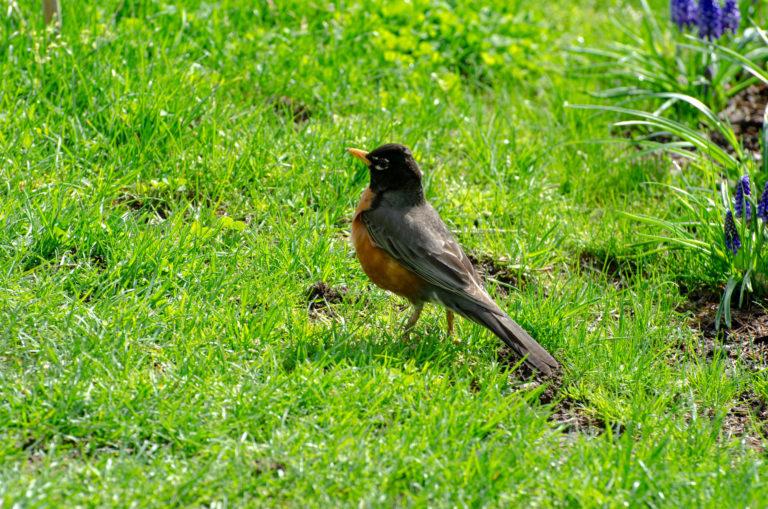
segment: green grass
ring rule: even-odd
[[[606,84],[570,74],[568,45],[623,38],[609,18],[631,15],[631,2],[585,0],[542,9],[539,1],[519,0],[504,7],[459,6],[422,0],[385,7],[372,3],[330,6],[298,0],[289,3],[191,2],[176,6],[147,0],[108,1],[92,7],[65,2],[61,36],[44,32],[39,6],[13,3],[2,13],[0,84],[0,506],[254,506],[760,507],[766,498],[766,455],[722,427],[727,413],[745,392],[768,400],[767,375],[675,349],[701,341],[682,312],[678,282],[699,278],[700,267],[680,253],[626,262],[641,227],[618,213],[674,213],[662,187],[642,183],[671,180],[667,162],[659,158],[630,159],[616,146],[562,143],[607,136],[606,120],[564,106],[593,101],[587,93]],[[522,282],[513,288],[490,284],[499,303],[563,362],[565,373],[558,397],[579,401],[580,413],[608,424],[604,433],[576,432],[550,416],[552,410],[497,357],[497,339],[465,320],[456,325],[461,345],[444,339],[445,317],[438,308],[427,308],[411,344],[400,339],[404,303],[369,284],[348,242],[349,219],[368,176],[344,147],[372,148],[390,140],[410,145],[425,174],[426,194],[468,251],[505,260]],[[331,313],[309,314],[306,288],[319,279],[350,291]],[[300,105],[308,119],[293,122]]]

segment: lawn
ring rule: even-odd
[[[39,2],[4,2],[0,21],[0,507],[74,506],[505,507],[763,507],[767,492],[768,380],[762,300],[735,313],[734,334],[714,333],[712,325],[722,285],[690,250],[637,248],[643,234],[660,235],[659,228],[632,215],[674,216],[680,211],[670,189],[681,173],[675,160],[620,144],[589,141],[610,137],[612,116],[569,106],[602,103],[595,93],[612,87],[610,78],[583,68],[583,48],[633,41],[614,19],[632,27],[641,18],[640,2],[612,0],[520,1],[494,5],[418,0],[388,3],[192,1],[174,5],[151,0],[110,0],[89,4],[64,0],[61,33],[44,29]],[[344,148],[372,149],[388,141],[407,144],[424,172],[425,194],[487,277],[488,289],[501,305],[563,364],[563,374],[555,379],[529,378],[489,331],[458,318],[455,340],[446,338],[443,310],[428,305],[409,342],[400,337],[407,303],[370,284],[349,243],[350,218],[368,181],[367,169]],[[648,0],[666,35],[675,33],[665,0]]]

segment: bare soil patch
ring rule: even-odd
[[[718,330],[715,320],[720,300],[718,292],[707,290],[694,290],[688,294],[688,301],[683,308],[691,313],[690,326],[699,332],[700,341],[691,345],[679,344],[677,352],[688,353],[702,359],[712,360],[716,358],[726,362],[733,371],[760,372],[768,368],[768,314],[761,303],[752,301],[748,302],[739,310],[736,298],[732,303],[732,328],[727,330],[723,323]],[[723,417],[722,432],[727,437],[741,437],[755,449],[765,449],[768,436],[768,402],[752,391],[745,391],[737,397],[728,413]],[[681,360],[674,351],[671,361],[676,364]]]
[[[588,403],[562,394],[563,381],[561,372],[557,372],[550,376],[544,376],[524,364],[516,368],[511,377],[516,384],[533,389],[545,385],[544,389],[538,396],[539,402],[543,405],[551,406],[551,412],[547,419],[557,424],[566,434],[581,433],[596,436],[604,433],[608,426],[604,420],[587,409]],[[511,370],[520,361],[514,353],[505,344],[497,348],[497,360]],[[624,426],[615,422],[613,428],[616,433],[623,432]]]
[[[525,276],[519,277],[517,271],[509,267],[510,262],[506,260],[495,259],[489,255],[485,254],[469,254],[467,255],[475,270],[484,282],[492,281],[500,283],[500,290],[506,292],[506,285],[519,288],[521,284],[525,285],[528,281]]]
[[[765,440],[768,436],[768,404],[751,391],[746,391],[738,396],[736,403],[727,413],[723,421],[723,432],[727,438],[735,437],[744,439],[753,449],[765,450],[766,446]]]
[[[313,114],[307,105],[293,98],[285,96],[272,97],[269,101],[272,105],[275,113],[284,116],[296,124],[302,124],[307,122]]]
[[[253,475],[258,476],[266,473],[270,473],[281,478],[287,470],[286,464],[280,461],[261,459],[257,459],[254,463]]]
[[[631,260],[621,260],[614,255],[608,253],[585,250],[578,254],[579,269],[581,273],[590,275],[601,274],[615,287],[620,289],[628,287],[629,283],[628,279],[640,269],[635,261]]]
[[[759,302],[748,301],[742,309],[736,307],[738,303],[735,298],[731,306],[732,322],[730,331],[723,324],[717,329],[715,320],[720,300],[717,293],[705,290],[695,290],[688,295],[689,301],[685,308],[692,313],[690,325],[699,330],[701,339],[694,353],[701,357],[713,358],[718,354],[734,365],[739,363],[742,367],[752,371],[758,371],[768,367],[768,313]],[[680,349],[687,349],[683,344]]]
[[[333,304],[342,304],[348,296],[350,290],[345,286],[339,286],[335,288],[323,281],[318,281],[311,284],[307,289],[307,305],[310,316],[321,313],[332,317],[335,313],[332,307]]]
[[[724,110],[718,115],[721,120],[728,120],[732,127],[734,132],[742,141],[744,149],[750,152],[760,161],[761,157],[760,136],[762,128],[765,110],[768,103],[768,87],[763,83],[751,85],[730,98]],[[713,131],[710,138],[723,148],[733,151],[719,132]]]

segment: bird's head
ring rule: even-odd
[[[415,161],[410,150],[405,145],[390,143],[381,146],[369,152],[357,149],[347,149],[350,153],[365,163],[369,170],[370,176],[370,186],[372,191],[377,192],[400,190],[408,190],[421,191],[421,180],[423,175]]]

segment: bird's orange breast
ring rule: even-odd
[[[374,244],[366,226],[361,216],[362,212],[370,209],[375,196],[371,189],[367,187],[355,212],[352,224],[352,241],[362,268],[372,282],[382,288],[412,300],[417,299],[423,287],[427,284],[425,280],[399,263],[385,251]]]

